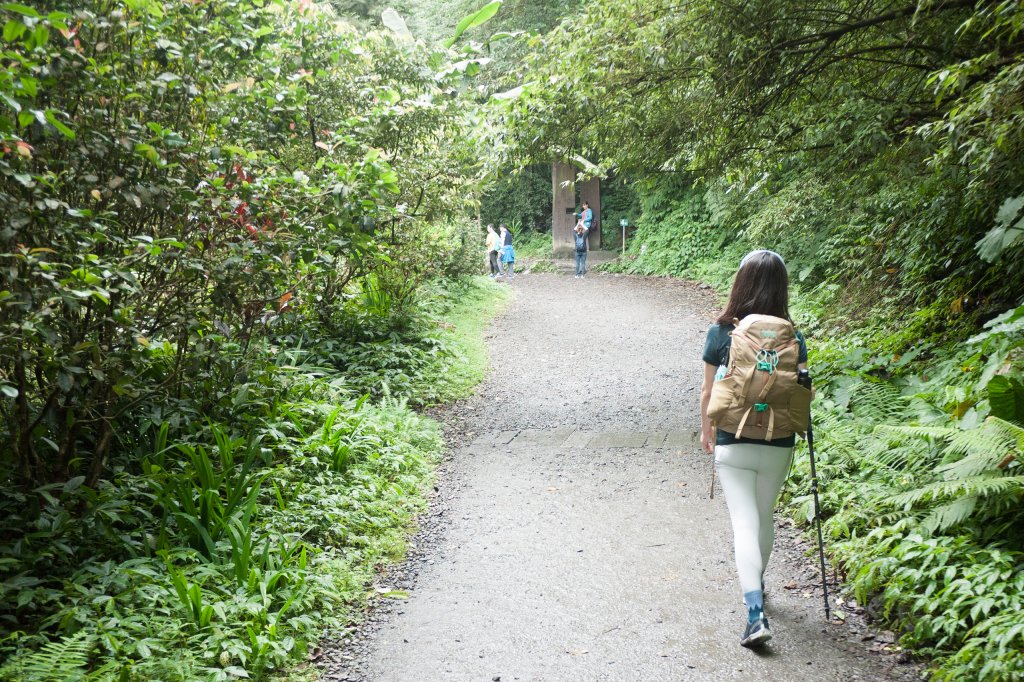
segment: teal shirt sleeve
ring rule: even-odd
[[[728,364],[728,354],[731,341],[729,334],[733,325],[729,325],[725,328],[718,324],[714,324],[709,328],[702,356],[704,362],[715,366],[719,366]]]
[[[808,352],[805,339],[802,333],[798,329],[796,332],[796,336],[799,346],[798,359],[798,363],[807,363],[808,357]]]

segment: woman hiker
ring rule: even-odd
[[[487,224],[486,248],[488,261],[490,269],[490,277],[493,278],[500,276],[501,270],[498,263],[498,255],[500,247],[499,236],[495,230],[493,224]]]
[[[737,272],[725,310],[709,329],[703,355],[705,374],[701,392],[701,443],[706,452],[714,455],[716,470],[725,494],[733,531],[735,560],[748,618],[740,643],[747,647],[760,646],[772,637],[764,612],[764,573],[774,542],[773,510],[790,467],[796,433],[805,431],[811,395],[798,396],[795,375],[806,368],[807,350],[803,336],[793,328],[788,308],[788,274],[782,257],[773,251],[759,250],[745,255]],[[736,405],[736,399],[720,396],[733,387],[736,395],[759,391],[760,399],[737,419],[720,411],[720,405]],[[713,386],[722,381],[716,400],[712,400]],[[748,357],[749,368],[736,366]],[[734,364],[730,365],[730,349],[734,349]],[[774,392],[785,391],[780,399]],[[781,344],[772,346],[777,336]],[[741,321],[752,315],[744,325]]]
[[[515,277],[514,268],[515,256],[513,246],[513,235],[508,229],[505,224],[501,224],[499,236],[501,247],[501,262],[505,268],[505,272],[510,280]]]

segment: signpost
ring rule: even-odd
[[[628,226],[628,218],[621,218],[620,221],[620,226],[622,230],[622,254],[624,255],[626,248],[626,230]]]

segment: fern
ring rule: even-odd
[[[987,472],[996,473],[1000,462],[1005,456],[997,451],[985,450],[941,465],[935,470],[942,474],[945,480],[957,480],[975,477]]]
[[[889,383],[877,381],[865,381],[856,385],[852,391],[850,405],[852,411],[857,418],[875,422],[884,422],[899,421],[904,419],[910,405],[909,399],[901,394],[895,386]]]
[[[947,441],[962,432],[957,429],[949,427],[899,425],[883,424],[874,427],[874,433],[881,435],[890,435],[897,439],[908,436],[914,438],[935,441]]]
[[[922,529],[931,533],[944,532],[975,517],[990,517],[1001,513],[1019,503],[1024,493],[1024,477],[1013,475],[1017,470],[1007,464],[1018,460],[1024,429],[1012,423],[990,417],[981,427],[965,430],[943,426],[878,425],[872,430],[872,437],[863,442],[861,457],[873,467],[876,475],[888,470],[889,485],[877,487],[864,497],[871,500],[871,507],[879,517],[889,519],[900,514],[917,522]],[[886,392],[882,390],[871,388],[862,404],[877,410]],[[896,513],[879,514],[888,508]]]
[[[1024,451],[1024,427],[994,416],[991,416],[986,419],[986,425],[995,430],[1003,434],[1008,438],[1014,440],[1018,451]]]
[[[987,515],[996,514],[1018,504],[1024,492],[1024,476],[1000,476],[988,475],[948,481],[937,481],[892,497],[892,504],[905,507],[906,512],[927,503],[942,503],[937,507],[930,509],[923,522],[925,527],[933,531],[945,531],[967,520],[977,508],[976,502],[983,498],[989,498],[979,512]],[[956,503],[965,498],[971,498],[973,502]]]
[[[953,527],[967,520],[975,510],[979,497],[975,495],[964,495],[951,502],[934,507],[928,515],[921,521],[921,525],[930,533],[940,532]]]
[[[998,428],[992,423],[987,422],[982,428],[957,432],[949,441],[949,453],[962,456],[974,453],[983,454],[999,455],[1001,460],[1008,450],[1013,449],[1016,445],[1015,439],[1004,431]]]
[[[4,675],[4,679],[10,679],[14,682],[73,682],[85,679],[90,654],[96,642],[96,635],[83,630],[55,641],[49,641],[37,651],[31,653],[22,658],[12,662],[10,667],[0,670]]]

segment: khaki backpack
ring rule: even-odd
[[[793,324],[784,319],[767,315],[751,314],[734,323],[736,328],[731,332],[731,346],[726,374],[712,385],[708,415],[714,426],[740,437],[768,440],[787,437],[795,433],[804,434],[808,424],[812,391],[797,384],[799,345]]]

